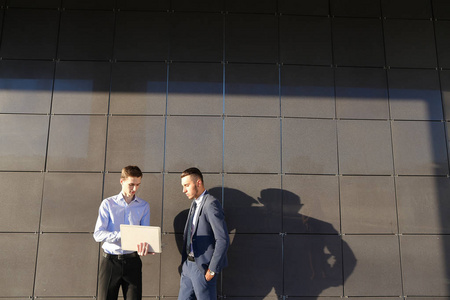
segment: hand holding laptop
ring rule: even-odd
[[[155,252],[149,252],[149,248],[150,248],[149,244],[146,242],[142,243],[137,244],[137,251],[140,256],[146,256],[148,254],[155,255]]]
[[[130,225],[120,224],[121,236],[121,245],[123,250],[133,251],[137,251],[139,255],[144,256],[148,254],[161,253],[161,232],[160,227],[154,226],[148,226]]]

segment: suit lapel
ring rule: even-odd
[[[187,220],[185,224],[184,232],[184,236],[187,237],[188,228],[189,220],[191,219],[191,215],[194,213],[193,208],[195,200],[191,202],[191,204],[188,215]]]

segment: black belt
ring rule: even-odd
[[[195,258],[192,256],[188,255],[187,259],[192,262],[195,262]]]
[[[127,254],[122,254],[118,255],[110,254],[104,252],[102,256],[108,259],[126,260],[125,259],[140,257],[139,256],[137,252],[135,252]]]

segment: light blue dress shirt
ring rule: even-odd
[[[103,242],[102,248],[107,254],[116,254],[114,255],[131,253],[133,251],[126,251],[122,250],[121,245],[120,224],[139,225],[146,226],[150,226],[150,207],[148,203],[142,199],[136,196],[134,198],[129,204],[127,204],[121,192],[120,194],[104,199],[100,205],[98,217],[93,235],[96,242]]]

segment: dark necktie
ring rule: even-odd
[[[187,240],[186,249],[188,256],[191,251],[192,253],[192,240],[193,230],[194,228],[193,221],[196,209],[196,203],[194,200],[189,218],[188,229],[187,236]]]

